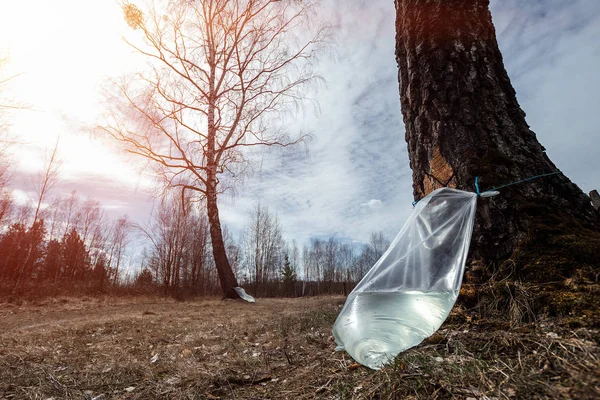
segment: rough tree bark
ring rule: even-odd
[[[435,189],[444,186],[474,191],[474,177],[480,176],[481,190],[537,175],[558,171],[529,127],[503,64],[487,0],[396,0],[396,57],[399,69],[400,96],[413,179],[414,198],[418,200]],[[589,198],[563,174],[557,174],[506,188],[496,198],[480,199],[471,248],[471,258],[483,273],[470,279],[483,279],[498,268],[509,264],[518,277],[536,281],[545,281],[572,275],[574,270],[583,266],[598,271],[599,263],[594,254],[599,243],[599,214],[591,207]]]

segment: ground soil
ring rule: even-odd
[[[516,325],[506,322],[483,319],[458,307],[439,332],[419,346],[402,354],[389,366],[379,371],[372,371],[357,364],[344,352],[336,352],[330,329],[344,300],[341,296],[291,299],[259,299],[255,305],[233,300],[206,299],[181,302],[160,298],[50,299],[33,303],[0,303],[0,399],[340,399],[406,399],[455,398],[459,399],[600,398],[600,335],[597,328],[580,322],[575,315],[565,319],[538,318],[533,322]]]

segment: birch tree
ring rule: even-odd
[[[250,149],[263,146],[291,146],[302,141],[304,136],[291,134],[284,129],[283,116],[304,101],[306,89],[316,80],[311,63],[327,29],[311,26],[311,2],[258,0],[198,0],[192,1],[147,2],[140,7],[128,2],[121,3],[126,21],[139,35],[127,43],[148,60],[149,70],[114,82],[121,102],[104,124],[103,130],[119,141],[130,152],[148,160],[155,166],[164,184],[180,189],[183,198],[188,191],[206,200],[213,254],[224,297],[236,297],[237,281],[229,263],[224,245],[217,199],[226,187],[222,177],[236,177],[248,167]],[[301,31],[305,41],[296,35]]]
[[[600,270],[597,248],[600,238],[600,214],[591,207],[589,198],[556,167],[527,123],[504,65],[489,7],[489,0],[396,0],[396,57],[399,73],[400,98],[413,177],[414,198],[418,200],[438,188],[446,186],[475,191],[475,177],[480,175],[482,190],[530,177],[549,174],[553,175],[503,189],[501,195],[479,203],[470,255],[491,275],[494,266],[514,265],[518,277],[534,281],[552,281],[569,276],[587,262],[595,272]]]

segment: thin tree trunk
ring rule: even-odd
[[[210,71],[209,82],[209,91],[207,119],[207,125],[208,131],[206,153],[207,165],[206,196],[207,214],[209,222],[209,227],[214,260],[224,298],[239,298],[234,288],[238,286],[237,280],[233,272],[228,260],[223,239],[217,201],[217,187],[218,183],[217,178],[216,141],[217,130],[215,123],[215,76],[216,65],[215,58],[215,44],[211,35],[209,34],[209,58],[208,62]],[[209,25],[208,31],[211,32]]]
[[[445,186],[474,191],[474,178],[479,175],[482,190],[537,175],[559,171],[549,158],[526,122],[505,68],[498,46],[487,0],[396,0],[396,57],[399,69],[400,96],[413,177],[414,198],[418,200],[437,188]],[[471,258],[482,266],[483,276],[489,276],[489,265],[497,266],[509,258],[521,277],[532,280],[549,280],[570,275],[578,265],[587,264],[598,268],[598,259],[593,256],[595,244],[599,244],[600,217],[590,205],[589,198],[563,174],[557,174],[506,188],[494,199],[480,199],[471,248]]]
[[[216,191],[214,187],[216,184],[216,178],[213,183],[209,178],[209,190],[207,190],[207,211],[209,222],[212,247],[215,264],[219,278],[223,296],[227,298],[238,298],[237,292],[233,288],[239,286],[236,278],[233,273],[227,257],[223,239],[217,203]]]

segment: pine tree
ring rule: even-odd
[[[281,274],[285,290],[286,295],[290,295],[293,291],[294,286],[296,281],[296,274],[294,266],[293,267],[290,261],[287,252],[284,257],[284,265],[282,271],[281,269]]]

